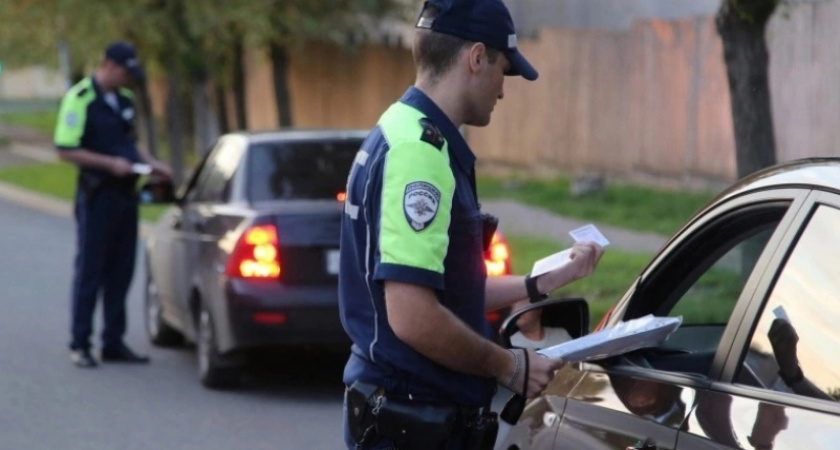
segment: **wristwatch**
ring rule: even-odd
[[[529,272],[525,277],[525,284],[528,297],[531,303],[535,303],[544,300],[548,298],[548,294],[540,293],[537,287],[537,278],[533,277],[532,278]]]
[[[789,377],[784,376],[779,370],[779,375],[780,377],[786,385],[791,386],[800,382],[804,380],[804,375],[802,369],[798,365],[797,369],[797,373],[793,376]]]

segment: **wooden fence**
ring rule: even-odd
[[[512,77],[505,82],[505,98],[498,104],[489,128],[465,128],[465,135],[479,157],[482,170],[515,170],[535,174],[602,174],[612,178],[683,187],[717,187],[733,181],[736,173],[730,103],[721,43],[710,16],[675,21],[653,20],[639,21],[628,31],[608,31],[573,29],[542,29],[535,37],[520,40],[521,49],[540,71],[540,79],[533,83]],[[786,5],[772,21],[767,34],[771,55],[771,84],[779,161],[815,155],[840,155],[840,26],[840,0]],[[414,74],[410,51],[404,47],[364,46],[349,52],[326,45],[312,44],[293,53],[290,78],[295,124],[302,127],[372,127],[381,112],[412,83]],[[248,105],[250,129],[272,128],[277,122],[268,63],[264,54],[251,53],[247,70],[249,77]],[[157,96],[158,109],[163,105],[161,95]]]

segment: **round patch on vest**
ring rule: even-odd
[[[75,126],[78,122],[78,114],[74,113],[70,113],[65,116],[65,124],[69,127],[75,127]]]
[[[122,116],[125,121],[129,121],[133,120],[135,113],[133,108],[127,108],[122,111]]]
[[[407,185],[405,189],[404,200],[404,210],[405,216],[410,226],[416,231],[421,231],[427,228],[434,219],[438,211],[441,194],[439,190],[431,184],[426,182],[414,182]]]

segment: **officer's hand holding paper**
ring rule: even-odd
[[[557,253],[550,255],[535,262],[531,271],[530,276],[535,278],[564,267],[572,261],[572,254],[575,247],[571,247]],[[569,233],[577,244],[588,242],[593,242],[600,246],[599,252],[610,243],[599,230],[592,223],[583,227],[570,231]],[[600,257],[600,253],[596,255],[595,264]],[[561,285],[565,284],[565,282],[558,284]],[[591,272],[591,268],[586,272]],[[580,277],[576,275],[575,279]]]

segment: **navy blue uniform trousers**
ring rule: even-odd
[[[77,250],[72,288],[71,337],[70,347],[74,349],[86,349],[90,347],[90,338],[93,331],[93,321],[97,298],[102,294],[104,327],[101,335],[103,349],[115,349],[122,345],[122,338],[126,329],[126,296],[134,273],[138,231],[138,204],[133,190],[108,188],[101,188],[91,192],[80,187],[76,195],[75,216],[77,224]]]

